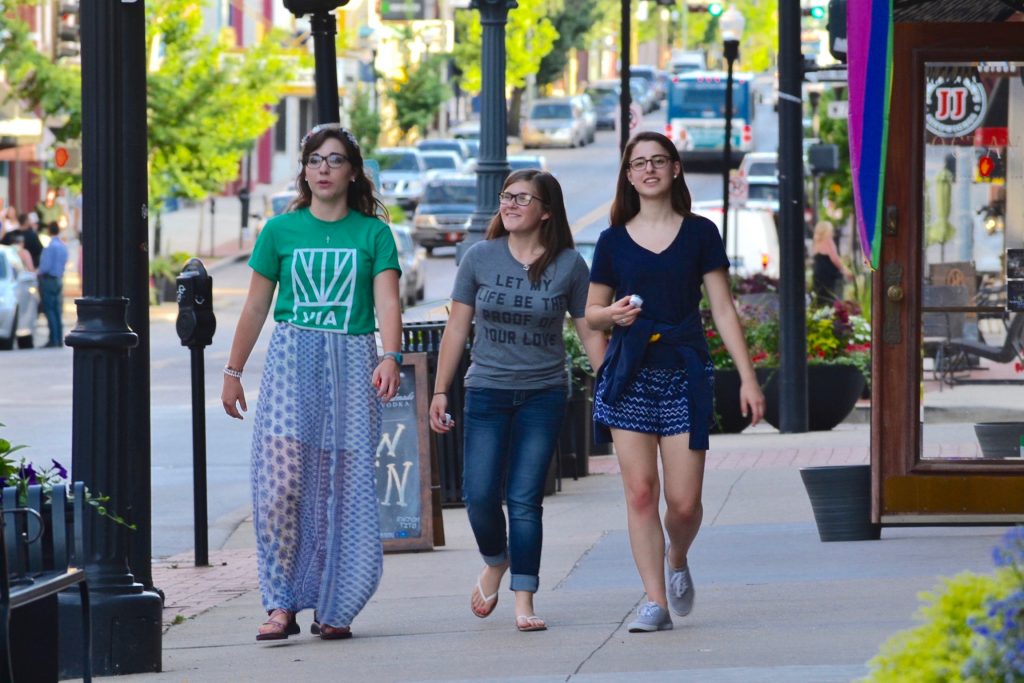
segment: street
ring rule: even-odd
[[[153,557],[173,555],[193,547],[190,351],[181,345],[173,327],[177,309],[173,303],[151,308],[151,378]],[[246,293],[250,271],[244,262],[222,264],[213,271],[217,334],[205,354],[209,546],[216,550],[249,511],[249,444],[252,420],[239,421],[228,419],[220,406],[221,370],[227,360],[231,339]],[[25,350],[0,353],[0,369],[4,390],[0,396],[0,437],[29,447],[19,453],[38,465],[47,466],[52,458],[69,467],[71,463],[72,385],[72,351],[66,348]],[[575,231],[607,222],[608,207],[613,195],[618,161],[617,138],[613,131],[601,131],[595,144],[579,149],[542,149],[564,190],[568,216]],[[439,249],[427,261],[426,301],[448,298],[455,272],[452,248]],[[254,411],[259,378],[269,333],[265,329],[246,368],[244,381],[250,414]],[[694,200],[721,198],[721,175],[692,173],[686,175]],[[772,108],[764,106],[758,116],[766,134],[759,137],[759,148],[775,149]],[[641,125],[648,130],[661,130],[664,120],[663,110],[648,115]],[[73,316],[65,321],[68,331],[74,322]],[[109,503],[116,512],[118,500]]]

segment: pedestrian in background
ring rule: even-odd
[[[19,228],[19,224],[17,209],[13,205],[9,205],[5,211],[2,223],[0,223],[0,243],[7,244],[4,239],[7,234]]]
[[[400,269],[385,207],[375,198],[355,136],[335,123],[315,127],[302,141],[297,198],[287,212],[270,220],[261,232],[248,263],[254,271],[225,370],[222,403],[228,415],[240,419],[247,408],[240,378],[278,290],[274,315],[275,324],[265,360],[252,440],[252,488],[260,590],[269,619],[259,628],[257,640],[279,640],[300,632],[295,616],[301,609],[314,608],[312,632],[324,639],[351,638],[351,623],[378,588],[383,562],[376,489],[375,453],[380,440],[382,404],[395,396],[400,380],[401,317],[398,284]],[[384,352],[377,355],[375,312]]]
[[[812,244],[812,292],[815,302],[820,306],[831,306],[837,299],[841,299],[842,286],[843,279],[852,281],[853,275],[840,258],[836,247],[833,224],[827,221],[820,221],[815,225]]]
[[[602,440],[612,437],[622,473],[631,550],[647,596],[628,628],[631,633],[665,630],[674,626],[668,608],[685,617],[692,608],[695,592],[686,557],[702,521],[702,488],[709,429],[713,420],[713,372],[699,310],[703,284],[715,324],[741,376],[740,405],[744,415],[751,413],[753,425],[762,419],[764,404],[731,295],[727,258],[719,231],[710,220],[693,214],[679,154],[671,140],[658,133],[641,131],[628,142],[620,166],[615,197],[611,209],[611,227],[602,232],[595,247],[586,317],[593,329],[614,331],[595,389],[594,420]],[[659,451],[661,459],[666,507],[663,527],[659,513]],[[665,563],[670,577],[666,591]],[[665,532],[671,544],[666,553]]]
[[[552,175],[532,168],[510,173],[499,196],[499,211],[490,224],[485,239],[469,248],[460,262],[453,288],[451,309],[439,351],[430,422],[433,431],[444,434],[455,424],[448,417],[448,394],[471,329],[475,325],[470,367],[465,378],[463,491],[469,519],[484,565],[471,595],[471,608],[476,617],[488,617],[496,608],[502,576],[511,568],[510,588],[515,594],[515,625],[520,632],[546,630],[546,622],[535,614],[533,596],[538,589],[542,541],[542,505],[545,483],[565,412],[568,382],[563,334],[566,312],[571,316],[592,363],[597,367],[604,351],[604,336],[589,329],[584,320],[588,275],[586,263],[575,250],[559,184]],[[508,504],[508,524],[502,509],[503,496]]]
[[[40,289],[41,305],[48,324],[49,336],[46,348],[61,347],[63,343],[62,313],[63,309],[63,281],[65,268],[68,260],[68,250],[60,235],[60,228],[55,221],[46,226],[50,241],[42,251],[37,274]]]

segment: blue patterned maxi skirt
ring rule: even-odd
[[[273,332],[262,377],[253,433],[251,473],[260,588],[264,609],[281,608],[292,611],[315,608],[321,622],[339,627],[348,626],[377,590],[383,567],[374,461],[381,430],[381,403],[369,381],[378,359],[373,335],[348,335],[303,329],[279,322]]]

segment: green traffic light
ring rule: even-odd
[[[716,17],[720,16],[723,12],[724,8],[722,4],[718,2],[713,2],[708,5],[708,12],[711,16]]]
[[[810,9],[810,16],[815,19],[824,19],[826,12],[825,7],[821,6],[812,6]]]

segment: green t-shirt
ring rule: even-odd
[[[275,321],[288,322],[298,327],[350,334],[368,334],[375,331],[373,278],[388,268],[400,271],[396,245],[389,226],[377,218],[352,210],[341,220],[330,222],[318,219],[306,208],[277,216],[268,221],[260,233],[249,261],[250,268],[279,285],[274,314]]]

